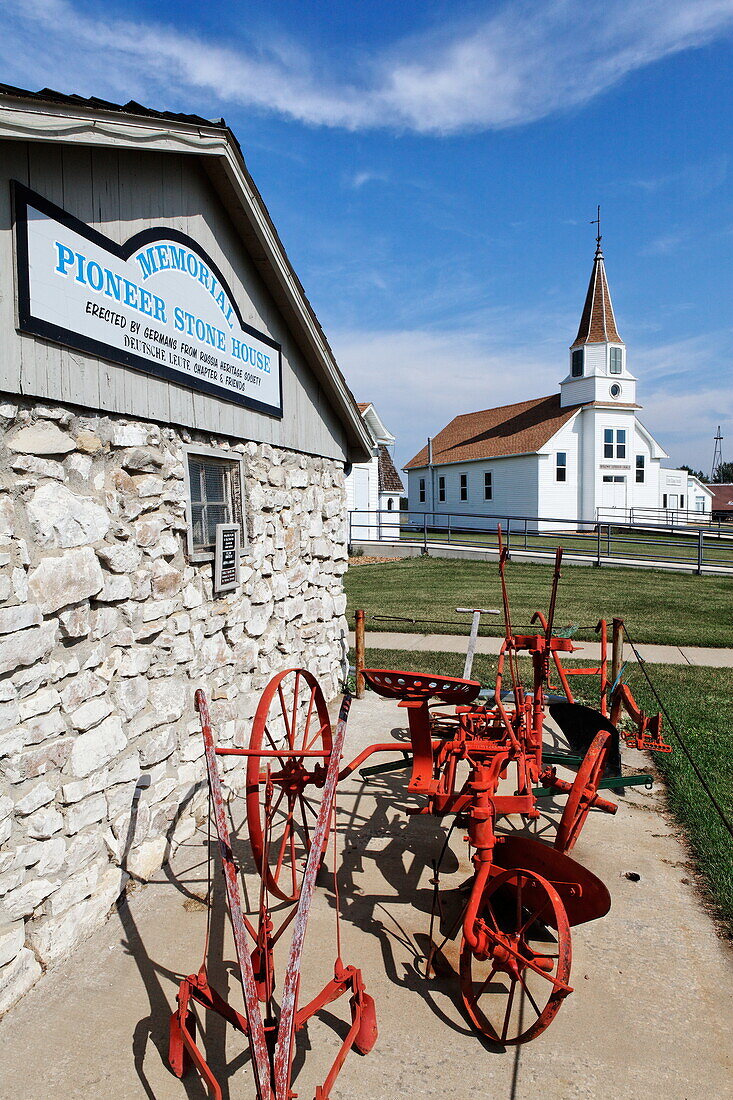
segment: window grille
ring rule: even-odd
[[[242,540],[244,544],[243,515],[243,501],[241,477],[241,462],[237,459],[220,459],[208,455],[191,453],[188,457],[188,470],[190,515],[189,550],[195,554],[208,554],[214,552],[217,523],[238,523],[242,529]]]
[[[571,362],[571,377],[579,377],[583,376],[584,370],[584,348],[580,348],[572,351]]]
[[[419,482],[419,503],[425,503],[426,499],[425,479],[420,477]]]
[[[645,479],[645,455],[636,455],[636,483],[644,483]]]
[[[460,499],[463,503],[468,500],[467,474],[460,474]]]
[[[566,452],[558,452],[556,456],[556,482],[565,482],[567,473],[567,456]]]
[[[493,499],[493,481],[492,472],[488,471],[484,471],[484,499],[488,501]]]
[[[610,350],[610,374],[622,374],[622,348],[612,347]]]
[[[439,476],[438,481],[438,490],[439,502],[445,502],[446,498],[446,485],[445,476]]]

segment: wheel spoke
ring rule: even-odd
[[[291,721],[292,741],[291,748],[295,748],[295,744],[297,731],[298,711],[298,707],[300,680],[300,670],[296,671],[293,692],[292,723]]]
[[[518,975],[519,980],[525,993],[530,1001],[538,1017],[541,1017],[543,1010],[539,1008],[521,972]]]
[[[531,925],[536,922],[547,907],[549,903],[549,898],[545,898],[545,900],[540,907],[535,909],[530,915],[522,926],[518,931],[517,935],[520,939]]]
[[[488,985],[493,977],[497,972],[498,966],[495,964],[492,968],[487,978],[483,982],[479,990],[475,995],[476,1004],[483,995]]]
[[[265,723],[264,731],[277,757],[281,767],[285,767],[285,761],[283,757],[279,755],[278,750],[279,746],[277,746],[269,730],[268,726]]]
[[[504,1043],[506,1039],[514,996],[516,990],[517,982],[515,978],[512,982],[502,1028],[501,1037],[501,1043]]]
[[[306,750],[311,747],[312,742],[308,743],[307,740],[307,736],[310,729],[312,714],[316,691],[315,687],[312,687],[307,712],[304,725],[302,744],[303,749]]]
[[[281,711],[284,722],[287,741],[290,749],[294,748],[292,734],[293,732],[289,723],[288,709],[281,685],[278,685],[278,693]]]

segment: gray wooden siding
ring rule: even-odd
[[[0,146],[0,389],[10,393],[20,393],[192,428],[232,437],[262,442],[337,459],[347,458],[347,445],[344,429],[256,268],[212,184],[194,156],[73,146],[56,143],[1,141]],[[165,225],[190,235],[209,253],[227,278],[245,321],[282,344],[284,417],[281,421],[128,368],[24,334],[15,330],[15,281],[10,186],[13,177],[120,244],[147,227]]]

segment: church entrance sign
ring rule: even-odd
[[[18,296],[18,326],[20,330],[248,407],[271,416],[282,418],[281,347],[269,337],[245,323],[227,281],[212,259],[191,237],[168,227],[145,229],[121,246],[17,182],[14,186]]]

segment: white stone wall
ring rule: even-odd
[[[131,875],[144,879],[161,866],[173,846],[191,835],[206,803],[202,743],[192,697],[197,686],[208,692],[216,738],[222,743],[244,745],[262,687],[281,668],[305,665],[319,678],[327,699],[337,693],[346,627],[342,578],[347,566],[343,468],[339,463],[251,443],[239,443],[112,416],[92,416],[59,406],[43,407],[9,398],[0,407],[0,1014],[9,1008],[41,974],[104,918]],[[248,542],[240,591],[213,599],[210,564],[190,565],[185,558],[184,443],[228,447],[245,455]],[[226,781],[234,789],[241,785],[244,768],[228,757]]]

